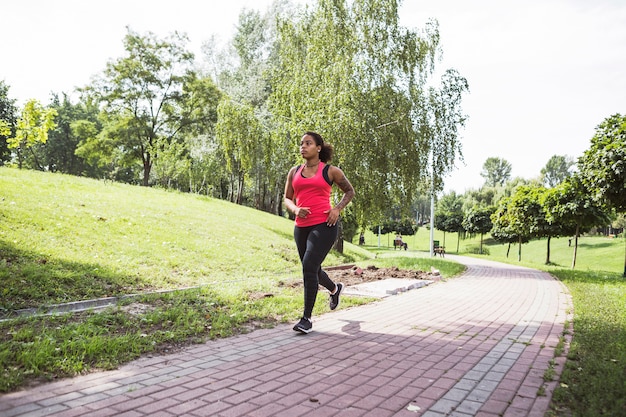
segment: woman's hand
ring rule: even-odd
[[[324,213],[328,213],[327,221],[326,221],[328,226],[335,226],[340,216],[341,210],[338,208],[334,207]]]
[[[295,216],[301,218],[306,218],[310,213],[311,212],[309,207],[296,207],[296,208],[294,212]]]

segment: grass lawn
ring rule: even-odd
[[[297,320],[302,311],[302,290],[288,284],[301,281],[301,267],[293,238],[293,221],[266,213],[204,197],[49,173],[0,168],[0,316],[8,320],[0,321],[0,392],[10,391],[36,380],[49,380],[99,369],[110,369],[148,352],[170,351],[180,346]],[[15,318],[15,310],[106,297],[121,297],[129,294],[139,294],[133,298],[123,298],[113,307],[94,312]],[[332,251],[326,259],[325,266],[359,262],[387,267],[387,262],[373,260],[374,253],[346,242],[343,255]],[[403,268],[427,270],[434,264],[427,259],[414,258],[403,262]],[[443,276],[451,276],[461,271],[456,263],[437,261]],[[356,297],[345,297],[341,304],[348,306],[366,303],[372,300]],[[327,302],[318,302],[314,315],[328,311]]]
[[[210,198],[55,174],[0,168],[0,315],[7,319],[0,322],[0,393],[15,390],[34,381],[56,379],[100,369],[110,369],[149,352],[165,352],[186,345],[294,320],[301,314],[302,292],[286,284],[300,279],[300,266],[292,236],[293,224],[290,220]],[[622,276],[624,261],[624,240],[585,235],[579,242],[576,269],[571,269],[573,250],[566,238],[551,240],[551,264],[546,266],[546,240],[523,244],[520,262],[516,245],[506,257],[507,247],[484,238],[484,255],[477,255],[479,236],[458,241],[457,235],[435,231],[435,239],[445,246],[447,253],[457,253],[546,270],[566,284],[574,301],[574,333],[565,370],[553,398],[551,416],[626,416],[626,281]],[[447,278],[460,272],[457,264],[428,256],[429,230],[421,227],[415,236],[405,236],[409,251],[393,251],[393,235],[378,236],[366,231],[364,248],[346,242],[344,254],[331,252],[325,265],[352,263],[426,270],[435,267]],[[143,294],[133,298],[122,298],[115,306],[96,312],[15,318],[12,314],[17,309],[127,294]],[[345,297],[344,306],[357,305],[371,301],[363,298]],[[318,302],[314,314],[321,314],[328,308],[325,302]]]
[[[624,239],[599,236],[582,236],[579,240],[575,269],[571,269],[575,244],[567,238],[551,239],[550,264],[546,266],[547,239],[522,244],[520,261],[519,247],[500,244],[485,236],[483,243],[484,256],[476,253],[481,244],[478,236],[458,241],[457,234],[444,234],[436,229],[434,238],[446,247],[446,253],[457,253],[457,243],[461,255],[482,257],[492,260],[544,270],[550,273],[565,284],[572,296],[574,308],[573,337],[568,351],[566,365],[557,388],[554,393],[548,417],[626,416],[626,280],[623,276],[625,245]],[[393,253],[393,234],[377,236],[367,230],[365,234],[366,248],[382,257]],[[404,241],[409,245],[409,252],[416,251],[415,256],[428,256],[430,232],[427,228],[420,228],[414,236],[403,236]],[[550,379],[551,375],[545,374],[544,378]]]

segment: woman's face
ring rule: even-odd
[[[301,140],[300,145],[300,152],[303,158],[311,158],[318,154],[321,149],[321,146],[316,144],[315,140],[312,136],[308,135],[304,135]]]

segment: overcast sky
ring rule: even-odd
[[[482,186],[481,167],[488,157],[502,157],[512,165],[512,176],[535,178],[552,155],[565,155],[577,158],[588,148],[596,126],[607,117],[617,113],[626,114],[626,1],[620,0],[474,0],[405,0],[400,10],[401,24],[419,29],[429,17],[439,20],[443,61],[438,64],[440,69],[454,68],[467,78],[471,89],[462,103],[469,120],[461,132],[465,162],[458,161],[457,169],[446,179],[446,189],[461,192]],[[214,34],[226,42],[232,36],[240,11],[244,8],[266,11],[271,0],[123,0],[92,1],[76,0],[23,0],[3,2],[0,37],[3,41],[0,76],[9,86],[9,97],[18,99],[20,107],[27,99],[34,98],[49,104],[50,93],[72,93],[75,87],[87,85],[93,75],[101,73],[107,61],[123,56],[123,41],[127,26],[139,33],[150,31],[164,36],[175,30],[189,34],[191,49],[200,57],[200,44]]]

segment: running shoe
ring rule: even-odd
[[[331,294],[330,296],[329,305],[331,310],[333,310],[337,308],[340,302],[340,295],[344,287],[344,283],[338,283],[336,284],[337,288],[335,294]]]
[[[302,317],[298,323],[293,327],[293,330],[296,331],[306,334],[308,334],[312,329],[312,324],[311,320],[304,317]]]

